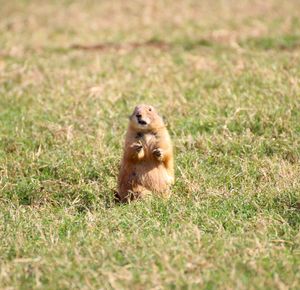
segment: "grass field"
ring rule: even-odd
[[[238,1],[229,0],[131,1],[0,1],[0,289],[294,289],[300,289],[300,5],[298,0]],[[155,105],[167,121],[176,152],[176,183],[172,189],[173,195],[168,201],[154,197],[126,205],[115,204],[113,198],[128,116],[138,102]]]

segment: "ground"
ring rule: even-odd
[[[0,0],[0,285],[2,289],[286,289],[300,289],[300,2],[275,0],[261,1],[198,1],[194,0],[164,1],[8,1]],[[154,197],[125,205],[114,204],[113,197],[128,117],[137,103],[153,104],[166,119],[176,153],[176,182],[172,189],[173,194],[169,201]]]

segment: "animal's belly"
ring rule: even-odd
[[[149,162],[147,163],[143,163],[139,164],[136,168],[136,173],[137,183],[141,185],[150,190],[160,192],[167,190],[171,182],[171,178],[168,173],[163,164],[160,164]]]

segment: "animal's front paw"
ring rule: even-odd
[[[138,153],[142,151],[143,147],[141,143],[135,143],[130,146]]]
[[[159,148],[157,148],[152,151],[152,152],[155,157],[160,161],[162,161],[163,157],[163,150]]]
[[[132,156],[135,160],[137,158],[139,160],[143,158],[145,154],[143,147],[141,142],[136,142],[131,145],[132,151]]]

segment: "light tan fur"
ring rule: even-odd
[[[118,183],[118,196],[121,201],[131,200],[148,194],[155,193],[159,194],[165,197],[169,196],[170,192],[169,190],[170,186],[174,181],[173,154],[173,150],[171,140],[167,129],[162,119],[153,107],[148,105],[138,105],[131,116],[125,140],[124,153],[119,174]]]

